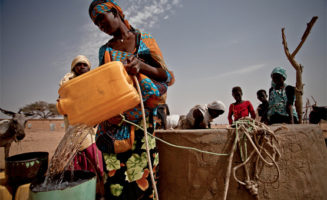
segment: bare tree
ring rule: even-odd
[[[302,123],[302,104],[303,104],[302,100],[303,92],[303,88],[304,84],[302,82],[302,78],[303,66],[295,61],[295,57],[298,52],[302,46],[309,34],[311,30],[311,29],[318,18],[317,16],[314,16],[308,24],[307,22],[307,27],[301,39],[301,41],[297,47],[293,52],[294,53],[290,54],[286,40],[286,37],[284,32],[285,28],[282,28],[282,35],[284,50],[287,58],[296,71],[296,100],[295,104],[296,110],[299,116],[299,123]]]

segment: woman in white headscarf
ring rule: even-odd
[[[103,166],[102,153],[97,147],[95,143],[95,133],[93,132],[88,134],[81,144],[79,151],[75,157],[73,163],[74,161],[74,170],[85,170],[94,172],[101,176],[103,175]],[[91,65],[88,59],[83,55],[77,55],[73,60],[71,66],[71,71],[64,76],[61,80],[59,85],[61,86],[68,81],[78,76],[88,72],[91,68]],[[64,116],[65,130],[68,130],[69,122],[67,116]]]
[[[59,86],[61,86],[66,82],[80,75],[89,71],[90,71],[91,67],[91,65],[89,61],[86,56],[82,55],[77,55],[73,60],[71,66],[71,71],[66,74],[65,75],[61,80],[59,84]]]
[[[194,106],[188,113],[185,117],[181,116],[178,127],[181,129],[200,129],[211,128],[211,122],[220,115],[224,113],[225,111],[225,106],[223,102],[219,101],[215,101],[209,104],[199,105]]]

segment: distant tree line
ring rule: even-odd
[[[54,118],[60,116],[60,115],[56,108],[56,104],[54,103],[48,103],[44,101],[36,101],[36,102],[23,106],[25,107],[20,108],[21,111],[25,113],[33,113],[33,117],[41,119],[45,119]]]

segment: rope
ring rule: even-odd
[[[202,150],[192,147],[183,146],[170,143],[160,138],[155,136],[150,133],[147,132],[148,135],[163,143],[172,147],[177,148],[189,150],[191,150],[202,153],[218,156],[227,156],[230,154],[219,153],[211,152],[203,150]],[[138,128],[144,131],[144,129],[140,126],[139,125],[125,119],[126,118],[122,115],[123,118],[122,121],[130,124],[137,127]]]
[[[152,165],[150,157],[150,153],[148,141],[148,136],[146,128],[146,122],[144,106],[143,101],[141,90],[137,79],[136,76],[133,76],[133,78],[137,87],[137,88],[140,98],[142,113],[143,121],[144,133],[145,140],[146,146],[147,158],[150,172],[152,185],[153,185],[154,192],[155,194],[156,200],[159,200],[159,197],[156,185],[154,178],[153,172]]]
[[[269,127],[262,123],[256,121],[250,118],[243,118],[233,123],[236,126],[235,131],[235,138],[229,158],[229,162],[226,174],[226,180],[224,194],[224,200],[228,199],[227,198],[227,194],[229,185],[229,179],[231,172],[231,166],[233,158],[234,151],[236,150],[236,145],[238,144],[240,156],[242,161],[242,163],[238,165],[233,168],[233,176],[236,181],[240,184],[245,186],[249,191],[252,195],[258,198],[258,181],[265,183],[274,183],[279,179],[280,175],[280,170],[277,164],[276,159],[280,157],[279,151],[275,143],[279,143],[273,131],[270,130]],[[276,168],[277,174],[276,178],[272,181],[268,182],[259,178],[258,171],[258,167],[260,163]],[[254,171],[254,177],[255,178],[251,179],[249,170],[246,165],[246,164],[256,156],[257,158],[253,169]],[[236,176],[236,172],[240,167],[244,167],[246,177],[244,181],[242,181]],[[253,148],[249,156],[247,156],[247,140]],[[267,161],[263,155],[267,156],[271,162]],[[244,146],[240,145],[243,141]],[[268,147],[269,151],[265,148]],[[242,141],[239,139],[242,138]]]
[[[231,171],[232,162],[235,150],[236,150],[236,146],[239,139],[238,137],[238,133],[236,130],[235,135],[235,137],[232,148],[230,154],[229,158],[228,159],[228,163],[226,175],[226,180],[224,190],[224,198],[222,199],[226,200],[227,198],[227,192],[229,187],[229,183]],[[236,125],[237,127],[237,124]]]

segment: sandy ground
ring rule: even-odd
[[[10,151],[10,156],[13,155],[27,152],[42,151],[49,152],[49,160],[50,160],[57,146],[62,138],[64,134],[64,131],[32,131],[28,129],[25,130],[26,135],[24,139],[20,142],[18,143],[12,143],[12,145]],[[0,147],[0,169],[4,169],[5,165],[4,158],[4,148]]]

